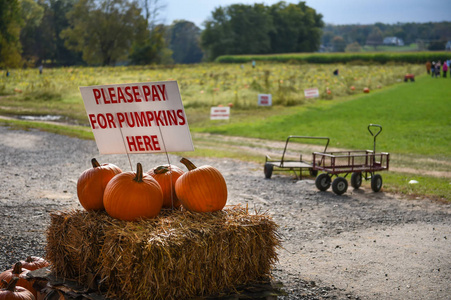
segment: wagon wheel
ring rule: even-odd
[[[315,170],[311,168],[310,167],[309,172],[310,176],[315,177],[318,175],[318,170]]]
[[[274,167],[272,164],[266,163],[265,163],[264,167],[264,171],[265,177],[266,179],[270,179],[272,175]]]
[[[381,175],[377,174],[375,174],[371,179],[371,187],[374,192],[379,192],[381,190],[383,182],[382,179]]]
[[[351,186],[355,189],[359,189],[362,183],[362,173],[360,172],[353,172],[351,176]]]
[[[337,194],[337,195],[341,195],[346,192],[348,187],[348,183],[346,179],[342,177],[337,177],[332,183],[332,188],[333,192]]]
[[[321,191],[325,191],[330,187],[331,183],[331,178],[328,174],[324,173],[322,173],[316,178],[315,183],[316,187]]]

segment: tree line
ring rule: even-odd
[[[383,44],[384,37],[396,37],[402,40],[405,45],[417,44],[418,50],[445,50],[445,46],[447,41],[451,40],[451,22],[430,22],[428,23],[403,23],[391,24],[377,23],[370,25],[332,25],[328,24],[323,28],[323,32],[321,40],[321,44],[329,51],[342,52],[346,51],[353,52],[358,52],[362,47],[367,45],[376,47]]]
[[[314,52],[319,50],[322,43],[335,51],[344,51],[344,47],[353,43],[358,46],[379,42],[381,37],[394,34],[408,42],[420,39],[427,41],[440,41],[450,37],[450,22],[419,24],[414,23],[390,25],[378,23],[371,25],[345,25],[339,26],[325,25],[321,15],[302,1],[296,4],[288,4],[282,1],[270,6],[259,4],[248,5],[236,4],[216,8],[205,22],[203,30],[188,20],[176,20],[170,25],[165,25],[157,19],[164,7],[159,0],[0,0],[0,68],[32,67],[42,64],[54,66],[83,65],[103,65],[132,64],[136,65],[155,64],[192,63],[203,61],[211,61],[221,55]]]
[[[8,68],[34,66],[44,63],[57,66],[66,65],[115,65],[121,63],[133,64],[190,63],[214,59],[220,55],[226,54],[316,51],[319,46],[323,24],[321,15],[301,1],[297,4],[287,4],[283,1],[271,6],[266,6],[262,4],[244,5],[239,4],[216,8],[202,30],[193,23],[185,20],[179,20],[168,26],[158,23],[156,16],[162,11],[158,0],[0,0],[0,68]]]

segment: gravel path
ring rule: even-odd
[[[424,199],[408,200],[384,192],[374,193],[368,189],[350,190],[340,197],[330,192],[318,192],[312,180],[295,181],[288,176],[275,176],[270,180],[264,180],[263,166],[227,159],[193,159],[196,165],[208,164],[216,167],[223,173],[229,188],[229,204],[248,204],[251,210],[270,213],[279,226],[284,248],[279,251],[279,261],[274,268],[274,283],[280,283],[286,295],[276,297],[280,299],[449,299],[451,291],[451,205]],[[90,159],[95,156],[100,163],[113,163],[125,170],[130,170],[130,164],[126,155],[99,155],[95,143],[38,131],[17,131],[0,126],[0,163],[1,167],[0,194],[0,248],[3,254],[0,258],[0,265],[4,271],[17,261],[29,255],[44,256],[45,230],[49,223],[49,211],[73,208],[80,208],[76,194],[76,182],[81,172],[90,167]],[[166,162],[166,155],[131,155],[131,162],[135,169],[136,162],[141,162],[145,170]],[[183,168],[177,156],[170,156],[171,162]]]

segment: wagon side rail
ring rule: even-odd
[[[326,172],[330,174],[334,174],[358,172],[368,172],[385,171],[389,169],[389,153],[384,152],[376,153],[370,150],[358,150],[356,151],[327,152],[326,153],[316,152],[313,153],[313,164],[312,169],[314,170]]]
[[[279,166],[277,167],[284,168],[286,163],[299,162],[303,162],[302,155],[301,153],[298,161],[294,160],[287,159],[287,151],[289,148],[288,146],[291,140],[291,142],[295,139],[301,140],[304,139],[309,139],[324,140],[325,142],[324,152],[326,152],[329,145],[330,140],[328,137],[324,137],[304,136],[290,135],[286,140],[286,141],[282,155],[280,161],[274,160],[268,155],[266,155],[265,162],[270,162],[274,163],[275,162],[279,162]]]

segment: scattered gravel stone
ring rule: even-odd
[[[213,165],[221,171],[228,185],[230,205],[247,205],[250,211],[270,214],[278,224],[283,246],[279,251],[279,262],[273,267],[272,293],[259,292],[254,298],[279,299],[447,299],[451,293],[451,238],[451,205],[424,199],[406,199],[382,192],[374,193],[369,189],[349,190],[340,197],[329,191],[319,192],[311,178],[297,181],[286,172],[266,180],[263,171],[264,156],[261,165],[228,159],[195,158],[195,152],[185,153],[197,165]],[[95,142],[77,139],[34,130],[26,131],[11,130],[7,127],[0,127],[0,165],[2,170],[0,184],[0,249],[3,254],[0,258],[0,265],[3,270],[10,268],[14,263],[30,255],[45,256],[46,229],[49,224],[49,211],[81,208],[76,193],[76,185],[79,175],[86,169],[91,167],[90,160],[94,157],[101,163],[112,163],[124,170],[136,169],[136,162],[141,162],[145,171],[158,165],[168,163],[165,154],[143,154],[131,155],[130,159],[125,155],[99,155]],[[180,157],[169,155],[170,162],[186,170],[179,162]]]

